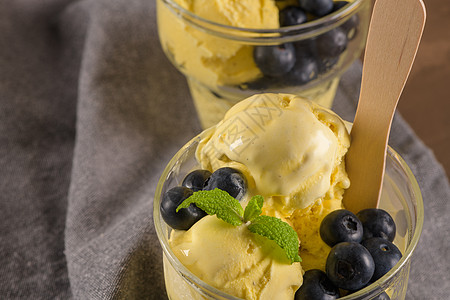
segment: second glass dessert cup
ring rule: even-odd
[[[421,193],[418,185],[410,169],[401,157],[393,149],[388,148],[386,167],[386,174],[384,180],[380,207],[390,213],[393,217],[397,226],[397,233],[394,242],[404,255],[399,262],[386,274],[374,283],[363,289],[339,299],[353,300],[372,299],[384,292],[393,300],[400,300],[405,299],[412,255],[417,245],[422,231],[424,211]],[[162,196],[166,191],[175,186],[180,185],[185,175],[198,166],[195,156],[195,151],[199,143],[207,133],[203,132],[185,145],[172,159],[166,167],[158,183],[154,200],[154,210],[153,215],[156,231],[163,250],[164,273],[167,293],[171,300],[182,299],[240,299],[223,292],[205,283],[186,268],[178,259],[169,246],[169,238],[172,229],[165,223],[160,214],[160,205]]]
[[[330,14],[303,24],[272,29],[251,29],[227,26],[199,17],[181,6],[174,0],[157,0],[157,16],[160,41],[165,54],[176,68],[186,76],[192,96],[202,127],[207,128],[219,122],[227,110],[237,102],[253,94],[261,92],[281,92],[299,95],[314,101],[328,108],[332,105],[340,76],[361,54],[365,44],[370,15],[371,2],[367,0],[355,0]],[[254,58],[255,49],[259,47],[277,47],[295,49],[295,64],[289,72],[279,76],[268,75],[261,71]],[[330,52],[330,40],[345,38],[345,45],[338,50]],[[345,36],[338,35],[345,31]]]

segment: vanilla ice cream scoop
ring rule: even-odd
[[[244,299],[271,299],[289,300],[293,299],[295,292],[302,283],[302,276],[303,272],[300,263],[291,263],[281,248],[274,242],[266,238],[250,232],[245,224],[240,226],[233,226],[219,219],[215,216],[206,216],[195,224],[187,231],[173,231],[170,240],[171,249],[181,262],[194,274],[207,283],[231,295]]]
[[[163,47],[169,52],[169,56],[188,77],[192,77],[208,86],[227,85],[234,85],[253,80],[262,74],[253,61],[253,47],[247,44],[230,41],[200,30],[179,18],[175,18],[170,9],[158,3],[158,22],[159,36]],[[194,1],[184,0],[175,0],[181,7],[201,18],[213,21],[220,24],[234,27],[247,28],[272,29],[279,28],[278,11],[275,1],[255,0],[198,0]]]
[[[258,94],[244,100],[229,110],[222,121],[210,130],[209,134],[199,145],[196,155],[203,168],[214,170],[218,168],[227,166],[239,169],[248,177],[250,193],[254,192],[265,197],[266,201],[265,205],[271,206],[277,216],[286,217],[296,210],[305,208],[323,199],[334,198],[341,198],[344,189],[350,185],[345,169],[343,158],[350,144],[350,139],[344,123],[336,114],[309,101],[293,95],[281,94]]]

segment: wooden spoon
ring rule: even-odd
[[[344,206],[349,210],[356,213],[365,208],[374,208],[378,206],[384,174],[387,144],[392,121],[399,98],[411,69],[423,31],[425,20],[425,8],[422,0],[377,0],[374,5],[368,36],[364,60],[360,97],[354,122],[351,132],[352,143],[346,156],[346,167],[352,186],[344,193]]]

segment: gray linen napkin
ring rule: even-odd
[[[200,129],[184,78],[170,64],[160,49],[155,22],[155,2],[146,0],[116,0],[78,1],[58,0],[36,1],[31,0],[9,1],[0,1],[0,263],[0,296],[5,299],[165,299],[162,273],[161,252],[153,226],[152,215],[152,200],[158,178],[171,156]],[[449,226],[448,221],[450,191],[447,177],[432,153],[415,135],[398,114],[391,135],[391,144],[409,163],[421,186],[426,210],[424,232],[413,261],[407,299],[445,299],[449,287]],[[335,108],[345,119],[352,120],[358,94],[361,66],[357,62],[344,76],[338,91]]]

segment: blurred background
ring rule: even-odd
[[[427,12],[427,18],[421,43],[411,73],[399,102],[399,111],[416,133],[434,152],[437,158],[443,165],[448,175],[450,175],[450,93],[446,90],[450,89],[450,0],[424,0]]]

